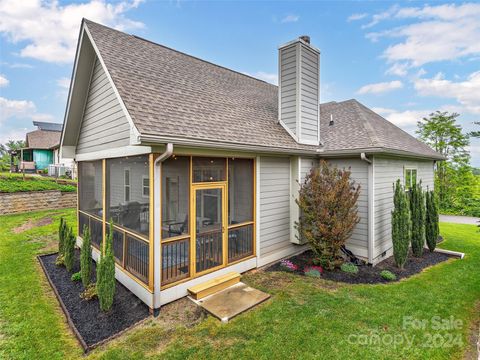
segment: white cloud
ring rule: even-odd
[[[65,90],[68,90],[70,86],[70,78],[64,77],[63,77],[59,79],[58,78],[56,82],[58,86]]]
[[[25,140],[26,134],[26,133],[31,130],[27,128],[19,128],[17,129],[13,129],[5,131],[1,131],[0,134],[0,144],[4,144],[10,140]]]
[[[419,67],[427,63],[457,59],[465,57],[474,57],[480,55],[480,20],[480,3],[466,3],[464,4],[452,4],[432,6],[399,8],[394,6],[387,11],[373,16],[373,20],[362,28],[372,27],[382,21],[393,19],[413,20],[407,25],[396,27],[379,32],[368,33],[366,37],[373,41],[378,41],[382,36],[400,40],[389,46],[384,50],[383,57],[390,63],[396,64],[401,63],[406,68]]]
[[[418,121],[432,113],[434,111],[428,110],[415,110],[397,111],[393,109],[379,108],[373,108],[371,109],[384,117],[389,121],[403,129],[407,131],[412,132]]]
[[[9,85],[9,81],[4,75],[0,74],[0,87],[5,87]]]
[[[348,22],[353,21],[355,21],[363,19],[369,15],[366,13],[357,13],[355,14],[350,15],[347,19]]]
[[[408,64],[402,63],[395,63],[384,73],[388,75],[393,75],[400,76],[402,77],[407,75],[408,71]]]
[[[423,78],[416,79],[414,82],[414,87],[417,91],[419,95],[426,96],[434,96],[446,98],[454,98],[464,109],[466,111],[477,114],[480,114],[480,70],[469,75],[465,81],[460,81],[456,82],[444,79],[443,74],[439,73],[434,77],[429,79]]]
[[[244,74],[251,76],[256,78],[270,83],[276,85],[278,84],[278,74],[276,73],[268,73],[261,71],[257,71],[259,72],[253,73],[244,72]]]
[[[402,82],[398,80],[394,80],[394,81],[369,84],[362,86],[357,92],[357,94],[368,94],[366,93],[378,94],[385,93],[394,90],[399,89],[403,87],[403,83]]]
[[[131,20],[125,17],[125,13],[139,5],[142,0],[126,0],[110,4],[103,0],[92,0],[82,3],[75,2],[64,6],[60,5],[58,1],[49,2],[30,0],[17,1],[13,0],[0,0],[0,31],[10,42],[23,44],[19,56],[33,58],[47,62],[66,63],[73,61],[80,24],[82,17],[122,30],[142,27],[143,23]]]
[[[0,97],[0,125],[10,119],[16,118],[17,119],[23,119],[27,118],[33,120],[54,120],[53,116],[46,114],[38,113],[35,105],[32,101],[24,100],[13,100]]]
[[[281,20],[281,23],[287,23],[296,22],[298,21],[300,17],[298,15],[290,14],[286,16]]]

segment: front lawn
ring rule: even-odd
[[[173,326],[160,315],[114,341],[93,351],[87,358],[117,359],[162,358],[182,359],[186,358],[207,359],[254,358],[258,359],[295,358],[309,359],[318,358],[378,358],[401,359],[409,358],[438,359],[462,358],[467,350],[474,359],[474,334],[478,334],[480,295],[480,234],[473,225],[441,224],[441,231],[445,239],[441,247],[468,253],[464,260],[449,260],[410,278],[396,283],[373,285],[348,285],[280,272],[253,272],[243,277],[244,281],[273,295],[272,299],[225,325],[210,317],[193,327]],[[82,357],[80,347],[65,324],[63,315],[47,284],[34,256],[53,246],[52,242],[60,214],[67,215],[69,222],[73,225],[74,213],[69,210],[0,217],[0,359],[53,359]],[[46,216],[52,216],[54,223],[16,233],[12,231],[30,219],[32,224]],[[434,329],[441,319],[446,320],[444,330]],[[177,309],[179,319],[186,316],[182,307]],[[424,324],[425,330],[418,329]]]
[[[39,176],[26,175],[24,180],[22,174],[0,173],[0,193],[9,193],[22,192],[35,191],[58,190],[65,192],[75,192],[77,188],[75,187],[76,182],[71,180],[58,180],[51,178]]]

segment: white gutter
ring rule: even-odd
[[[154,264],[154,287],[152,297],[152,306],[154,310],[160,308],[160,267],[161,255],[159,250],[154,250],[157,249],[161,249],[160,236],[155,236],[160,234],[161,228],[159,213],[161,213],[160,202],[161,193],[160,195],[161,181],[161,171],[158,165],[169,158],[173,153],[173,143],[167,143],[165,151],[154,162],[154,233],[154,239],[153,237],[154,249],[153,260]]]
[[[361,160],[368,163],[368,246],[367,250],[368,258],[368,263],[373,264],[375,236],[375,173],[374,158],[371,159],[367,158],[366,154],[363,151],[360,155]]]

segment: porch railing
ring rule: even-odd
[[[237,261],[254,254],[253,253],[253,232],[254,228],[252,223],[247,225],[241,226],[229,229],[228,232],[228,261],[229,263]]]
[[[190,237],[178,240],[172,241],[162,244],[162,261],[161,282],[163,286],[189,277],[191,272],[190,271]]]

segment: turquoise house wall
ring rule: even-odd
[[[37,171],[38,170],[42,170],[48,167],[48,165],[52,164],[54,163],[53,158],[53,151],[51,150],[44,150],[34,149],[33,152],[33,160],[35,163]]]

